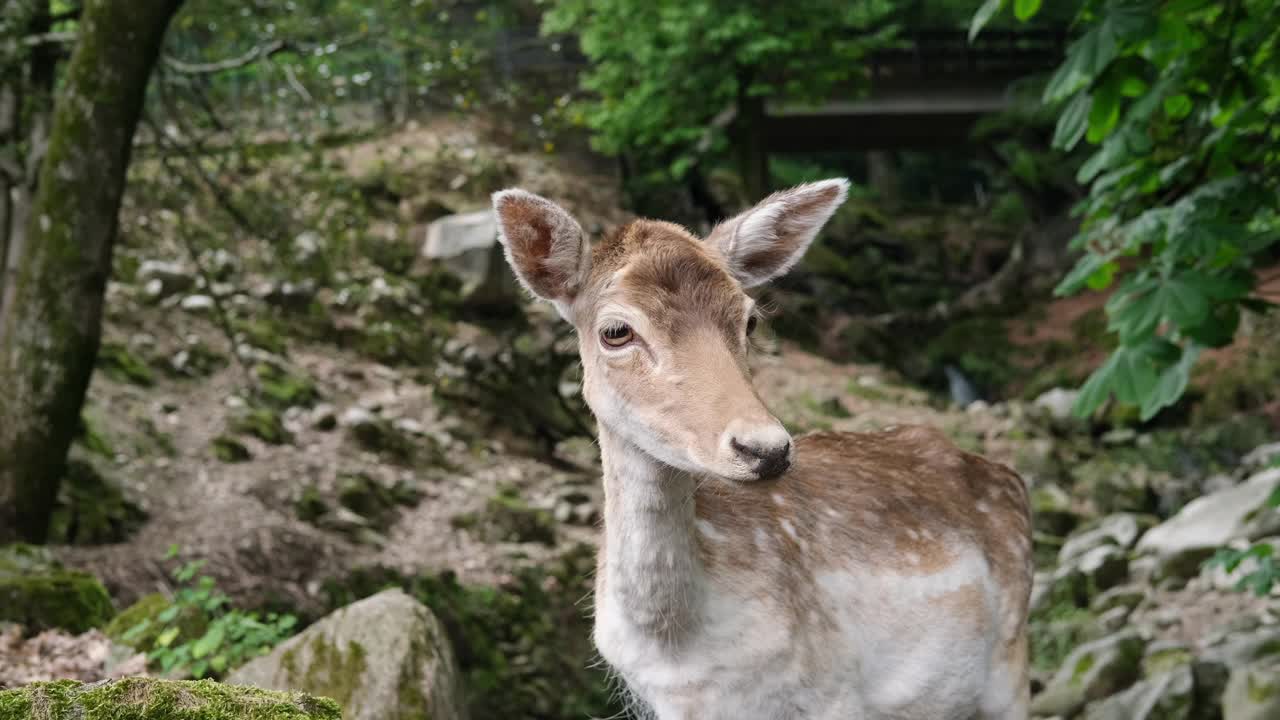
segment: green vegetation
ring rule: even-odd
[[[128,678],[100,684],[83,684],[71,681],[33,683],[21,689],[0,691],[0,720],[24,720],[29,717],[47,720],[168,720],[180,717],[186,720],[341,720],[341,708],[333,700],[308,696],[298,693],[278,693],[249,687],[229,686],[210,681],[179,681],[150,678]]]
[[[167,674],[178,674],[198,678],[222,676],[229,670],[267,652],[291,635],[298,620],[293,616],[270,613],[264,617],[230,607],[228,597],[217,590],[214,579],[207,576],[196,577],[204,561],[184,563],[174,571],[173,578],[179,586],[172,600],[162,608],[157,600],[129,614],[138,621],[128,629],[118,633],[123,620],[111,628],[120,641],[148,651],[148,662]],[[177,548],[171,548],[170,557],[176,556]],[[153,616],[149,610],[158,610]]]
[[[1252,295],[1256,270],[1280,235],[1280,127],[1273,121],[1280,108],[1280,37],[1275,30],[1274,4],[1269,0],[1145,2],[1125,0],[1088,0],[1082,3],[1076,21],[1082,32],[1043,92],[1044,102],[1061,108],[1053,145],[1069,152],[1083,141],[1095,146],[1076,177],[1090,192],[1080,207],[1085,223],[1073,246],[1085,254],[1056,290],[1059,294],[1115,288],[1107,304],[1110,331],[1118,336],[1119,346],[1085,385],[1075,408],[1087,416],[1114,395],[1117,402],[1140,407],[1144,421],[1183,395],[1201,349],[1225,346],[1233,341],[1243,311],[1263,310],[1266,304]],[[1041,3],[988,0],[973,20],[975,35],[993,14],[1012,4],[1019,19],[1034,17]]]

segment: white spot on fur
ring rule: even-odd
[[[712,541],[721,542],[726,539],[725,535],[712,525],[709,521],[699,518],[696,522],[697,528],[701,535]]]
[[[798,535],[794,526],[789,519],[783,518],[781,524],[785,532],[793,539],[798,540]]]
[[[976,506],[977,511],[984,514],[989,514],[991,510],[990,506],[987,502],[983,501],[979,501]]]
[[[825,513],[830,517],[834,519],[839,520],[843,518],[840,512],[831,507],[825,508]]]
[[[786,506],[786,500],[784,496],[780,493],[772,493],[771,497],[774,502],[775,503],[780,506]]]
[[[921,556],[914,552],[907,552],[905,555],[907,562],[912,565],[919,565],[921,561]]]

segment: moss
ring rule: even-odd
[[[357,643],[349,642],[346,648],[337,648],[322,635],[317,635],[309,642],[310,659],[305,675],[299,678],[295,650],[288,651],[283,659],[282,666],[288,676],[288,684],[303,691],[333,699],[349,714],[356,715],[360,709],[350,704],[363,679],[367,666],[365,649]]]
[[[265,404],[282,409],[295,406],[312,406],[321,396],[313,381],[309,378],[293,374],[282,368],[268,363],[259,363],[254,368],[254,373],[258,380],[260,397]]]
[[[191,378],[202,378],[211,375],[229,364],[229,359],[202,342],[195,342],[184,347],[168,361],[165,369],[175,376]]]
[[[1071,681],[1074,683],[1080,683],[1097,661],[1092,653],[1087,653],[1078,659],[1072,671],[1072,676]]]
[[[228,435],[221,435],[214,438],[210,444],[217,459],[225,463],[236,463],[245,462],[252,459],[252,454],[248,448],[238,440]]]
[[[231,420],[230,427],[232,432],[256,437],[270,444],[281,445],[292,442],[292,435],[284,426],[279,413],[272,408],[260,407],[254,407],[245,410]]]
[[[149,652],[154,648],[156,639],[169,626],[158,619],[160,615],[174,606],[172,600],[160,593],[154,593],[143,597],[114,617],[103,629],[104,634],[115,641],[129,646],[141,652]],[[184,606],[179,612],[177,625],[179,633],[172,643],[179,645],[202,637],[208,629],[209,619],[194,606]]]
[[[129,500],[120,489],[97,472],[93,465],[82,458],[73,457],[68,461],[66,474],[59,488],[58,501],[50,520],[49,539],[56,543],[88,545],[106,544],[124,541],[145,522],[147,515],[139,506]]]
[[[239,341],[281,356],[287,355],[288,349],[285,338],[290,334],[284,324],[271,317],[256,315],[248,319],[237,321],[234,325]]]
[[[407,463],[412,461],[415,455],[416,447],[413,441],[394,427],[391,422],[383,418],[376,418],[353,425],[349,430],[351,436],[362,449],[387,456],[400,463]]]
[[[117,381],[150,388],[155,382],[154,374],[148,364],[123,345],[118,343],[108,342],[102,344],[98,354],[97,363],[98,368]]]
[[[0,549],[0,621],[13,622],[33,630],[60,628],[76,633],[103,626],[115,614],[108,592],[97,579],[86,573],[64,569],[45,553],[29,546],[17,545]]]
[[[114,458],[115,450],[109,438],[101,429],[95,418],[87,410],[81,414],[81,431],[78,440],[81,446],[90,453],[108,459]]]
[[[16,720],[35,717],[50,720],[187,720],[341,720],[341,707],[333,700],[308,696],[300,693],[281,693],[246,687],[224,685],[211,681],[177,681],[135,677],[87,685],[71,681],[32,684],[20,689],[0,692],[0,720]]]
[[[328,506],[320,492],[315,486],[307,486],[294,505],[295,513],[299,520],[309,523],[314,523],[329,512]]]
[[[556,538],[554,517],[547,511],[530,507],[520,495],[518,489],[511,486],[503,486],[486,504],[484,515],[479,526],[488,540],[500,542],[536,542],[548,545],[554,545]]]

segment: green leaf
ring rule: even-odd
[[[1067,58],[1054,74],[1045,89],[1043,99],[1045,103],[1053,103],[1062,100],[1093,82],[1117,55],[1119,51],[1112,22],[1109,17],[1090,30],[1069,48]]]
[[[169,647],[177,637],[180,631],[178,628],[170,628],[159,635],[156,641],[156,646],[163,648]]]
[[[221,625],[215,625],[210,628],[206,634],[194,643],[191,648],[192,656],[197,659],[203,658],[218,648],[222,644],[225,634],[225,628]]]
[[[1000,10],[1004,0],[986,0],[975,13],[971,21],[969,32],[969,42],[972,43],[981,31]]]
[[[1183,394],[1189,382],[1191,371],[1199,355],[1199,348],[1193,345],[1187,348],[1180,349],[1181,357],[1178,362],[1166,368],[1161,374],[1153,392],[1146,397],[1141,406],[1141,420],[1145,422],[1151,419],[1163,408],[1174,404]]]
[[[1076,265],[1053,291],[1056,296],[1061,297],[1073,294],[1089,284],[1091,278],[1110,262],[1110,257],[1092,253],[1088,253],[1080,258]]]
[[[1077,145],[1088,129],[1093,99],[1090,94],[1082,92],[1075,96],[1065,108],[1057,123],[1052,143],[1054,148],[1069,151]]]
[[[1026,22],[1036,15],[1040,8],[1041,4],[1041,0],[1015,0],[1014,7],[1014,11],[1015,15],[1019,21]]]
[[[1086,419],[1092,415],[1108,398],[1111,394],[1112,375],[1118,355],[1114,354],[1100,367],[1092,373],[1082,388],[1073,407],[1073,412],[1078,418]]]
[[[1120,117],[1120,94],[1118,86],[1113,82],[1108,82],[1095,87],[1093,94],[1093,101],[1089,115],[1087,138],[1091,143],[1098,143],[1114,129]]]
[[[168,623],[177,618],[181,609],[176,605],[172,605],[161,611],[157,616],[157,620],[163,623]]]
[[[1175,120],[1181,120],[1191,113],[1193,105],[1191,99],[1185,94],[1177,94],[1164,99],[1163,106],[1166,115]]]

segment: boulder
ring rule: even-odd
[[[29,718],[44,720],[173,720],[179,717],[186,720],[341,720],[343,714],[335,701],[294,693],[272,692],[255,688],[235,687],[210,681],[177,681],[138,677],[87,684],[71,681],[33,683],[18,689],[0,692],[0,720],[25,720]]]
[[[446,216],[427,224],[420,256],[432,264],[439,264],[463,281],[461,297],[470,304],[513,304],[519,297],[518,288],[505,262],[501,245],[497,239],[496,218],[490,209],[480,211]]]
[[[407,720],[428,717],[434,720],[465,720],[466,713],[456,661],[442,626],[427,608],[398,589],[383,592],[340,609],[274,649],[269,655],[256,659],[232,673],[226,682],[277,690],[296,690],[336,700],[343,708],[346,720]]]
[[[63,568],[43,549],[19,544],[0,548],[0,622],[13,622],[32,630],[58,628],[77,633],[105,625],[115,613],[110,597],[101,583],[89,574]]]
[[[1256,474],[1239,485],[1197,498],[1182,508],[1177,514],[1145,533],[1137,545],[1139,552],[1157,556],[1164,565],[1185,557],[1204,557],[1235,539],[1251,540],[1280,531],[1280,511],[1266,507],[1266,501],[1280,482],[1280,468],[1274,468]],[[1180,564],[1192,565],[1189,560]]]
[[[1063,545],[1059,553],[1058,560],[1061,565],[1089,551],[1102,546],[1114,546],[1124,550],[1131,548],[1137,540],[1143,528],[1139,516],[1129,513],[1118,513],[1106,517],[1096,523],[1073,532]]]
[[[1135,630],[1130,630],[1078,646],[1070,653],[1048,683],[1043,692],[1034,698],[1031,709],[1034,715],[1058,715],[1070,718],[1088,703],[1111,695],[1129,686],[1139,677],[1141,660],[1147,642]]]
[[[1191,668],[1185,665],[1170,671],[1135,684],[1125,691],[1089,705],[1082,716],[1087,720],[1191,720],[1194,702],[1194,683]]]
[[[1222,698],[1222,720],[1273,720],[1280,717],[1280,656],[1271,658],[1232,670]]]

